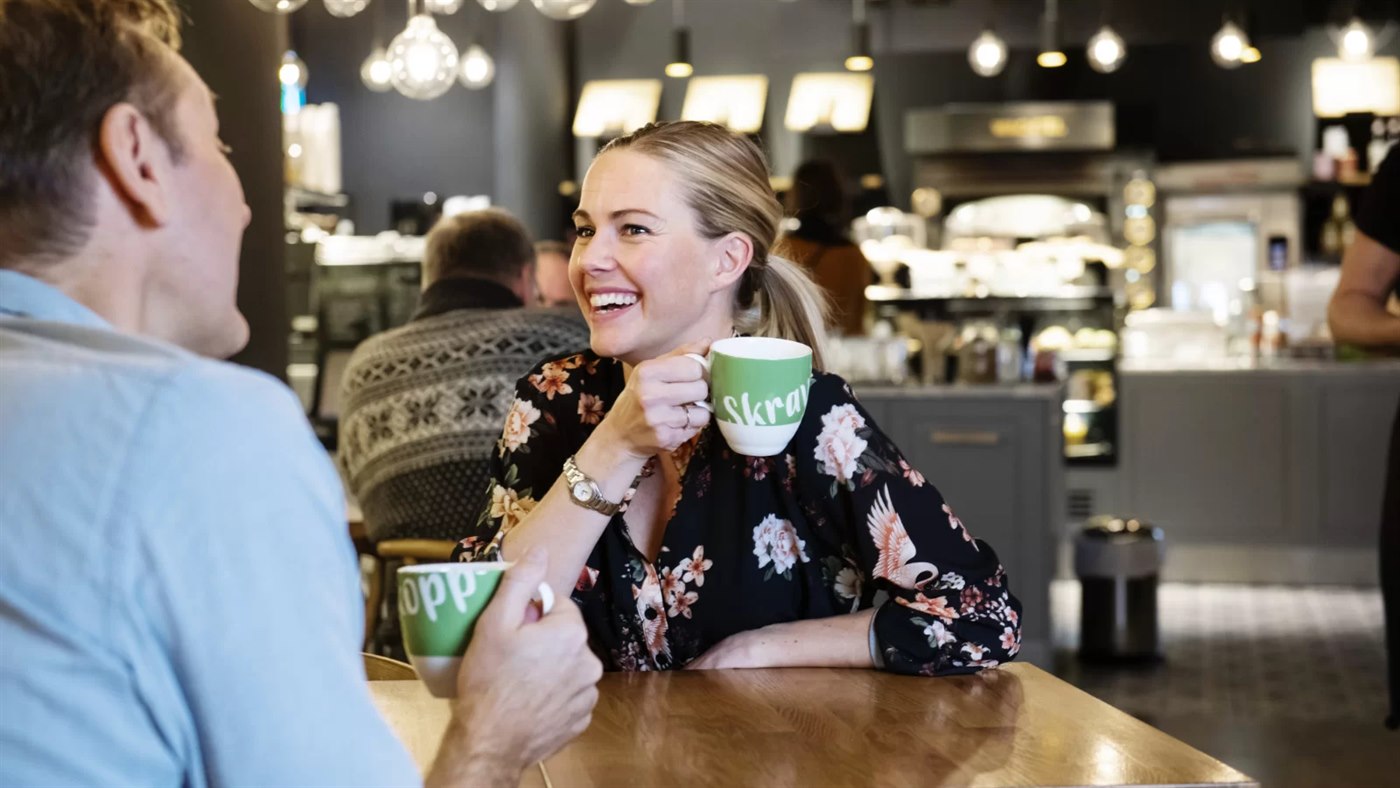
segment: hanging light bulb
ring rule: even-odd
[[[1241,64],[1245,51],[1250,48],[1250,43],[1244,31],[1232,21],[1227,19],[1219,30],[1213,37],[1211,43],[1211,56],[1215,63],[1223,68],[1231,69],[1236,68]]]
[[[393,67],[383,46],[378,46],[370,54],[362,64],[360,72],[361,78],[366,87],[375,92],[386,92],[393,87],[392,79]]]
[[[464,86],[474,90],[484,88],[491,84],[495,73],[495,65],[494,61],[484,48],[477,44],[472,44],[461,57],[459,79]]]
[[[390,44],[388,53],[392,68],[391,78],[394,88],[407,97],[425,100],[435,98],[448,90],[457,77],[458,53],[450,39],[438,29],[431,15],[419,14],[410,19],[406,28]]]
[[[446,15],[456,13],[462,6],[465,0],[423,0],[424,10],[429,13],[435,14]]]
[[[1007,63],[1008,53],[1006,42],[989,26],[972,43],[968,51],[968,60],[974,72],[983,77],[994,77],[1003,71]]]
[[[324,4],[328,12],[332,15],[337,17],[346,18],[352,17],[363,11],[368,6],[369,0],[324,0]]]
[[[638,6],[642,6],[651,4],[655,0],[625,0],[629,5]]]
[[[855,72],[863,72],[872,70],[874,64],[870,48],[870,33],[868,23],[865,17],[865,0],[853,0],[853,17],[851,54],[844,60],[844,65],[847,70]]]
[[[1087,42],[1087,51],[1089,64],[1095,70],[1101,73],[1111,73],[1117,70],[1122,64],[1126,57],[1126,49],[1123,39],[1110,27],[1105,25]]]
[[[306,65],[293,50],[288,50],[283,57],[278,72],[279,81],[284,87],[293,88],[305,88],[308,80],[308,71]]]
[[[1040,50],[1037,56],[1037,64],[1045,68],[1057,68],[1063,66],[1067,61],[1067,57],[1059,45],[1059,29],[1058,0],[1046,0],[1044,13],[1041,19],[1040,42]]]
[[[1338,54],[1341,59],[1350,62],[1359,62],[1371,59],[1374,54],[1376,39],[1374,32],[1363,22],[1358,17],[1353,17],[1347,25],[1332,35],[1338,44]]]
[[[478,0],[479,4],[488,11],[495,12],[502,12],[507,11],[516,6],[518,0]]]
[[[673,49],[672,58],[665,68],[665,73],[668,77],[677,78],[686,78],[692,75],[693,69],[690,52],[690,32],[685,22],[684,0],[672,0],[673,6]]]
[[[289,14],[299,9],[306,4],[309,0],[249,0],[253,5],[259,9],[266,12],[282,14]]]
[[[591,9],[595,4],[597,0],[532,0],[534,6],[549,18],[565,21],[576,19]]]
[[[1262,54],[1256,46],[1250,45],[1243,50],[1239,61],[1244,64],[1250,64],[1259,62],[1262,58]]]

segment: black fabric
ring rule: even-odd
[[[504,309],[522,307],[524,303],[508,288],[491,280],[472,278],[448,278],[437,281],[424,290],[420,297],[419,307],[410,320],[421,320],[459,309]]]
[[[879,606],[873,627],[886,670],[919,675],[970,673],[1011,659],[1020,649],[1020,603],[1010,594],[1004,571],[992,548],[971,536],[934,487],[902,457],[837,375],[816,374],[809,385],[807,407],[798,430],[782,455],[762,459],[736,455],[712,426],[672,454],[682,490],[665,528],[659,553],[653,563],[631,541],[624,512],[613,517],[580,573],[573,599],[581,606],[595,650],[610,670],[680,669],[728,636],[779,622],[830,617]],[[543,363],[520,382],[493,466],[492,493],[476,528],[456,552],[460,560],[498,558],[501,539],[526,517],[557,479],[565,460],[583,445],[625,387],[621,363],[586,353]]]
[[[1387,724],[1393,729],[1400,728],[1400,410],[1393,425],[1387,467],[1387,475],[1380,533],[1380,567],[1382,594],[1384,602],[1388,656],[1388,675],[1390,698],[1390,714]]]

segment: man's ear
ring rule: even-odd
[[[753,243],[748,236],[742,233],[733,232],[713,242],[717,258],[714,279],[712,283],[712,291],[722,290],[737,282],[743,275],[751,262],[754,251]]]
[[[171,158],[168,146],[143,114],[133,105],[123,102],[113,106],[103,116],[99,129],[97,152],[99,170],[107,177],[114,191],[132,211],[134,220],[143,225],[157,227],[165,225],[169,219],[171,176]]]

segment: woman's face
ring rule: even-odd
[[[735,274],[734,234],[712,241],[699,235],[695,213],[684,201],[678,181],[660,160],[624,149],[605,153],[594,161],[583,183],[579,209],[574,216],[578,237],[570,263],[570,280],[591,329],[591,344],[595,353],[633,364],[665,354],[689,342],[725,335],[733,321],[733,286],[749,260],[745,257]],[[737,242],[751,250],[745,239]]]

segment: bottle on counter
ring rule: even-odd
[[[1355,235],[1355,226],[1349,214],[1349,205],[1345,194],[1338,193],[1333,199],[1331,215],[1322,225],[1318,247],[1324,256],[1335,258],[1340,256],[1348,243]]]
[[[1024,378],[1025,358],[1023,348],[1023,335],[1019,326],[1011,325],[1002,329],[997,350],[997,378],[999,383],[1008,384],[1020,383]]]
[[[1376,118],[1371,125],[1371,139],[1367,146],[1367,163],[1369,172],[1373,174],[1377,172],[1381,163],[1389,152],[1390,148],[1395,144],[1395,140],[1388,135],[1386,122],[1380,118]]]

